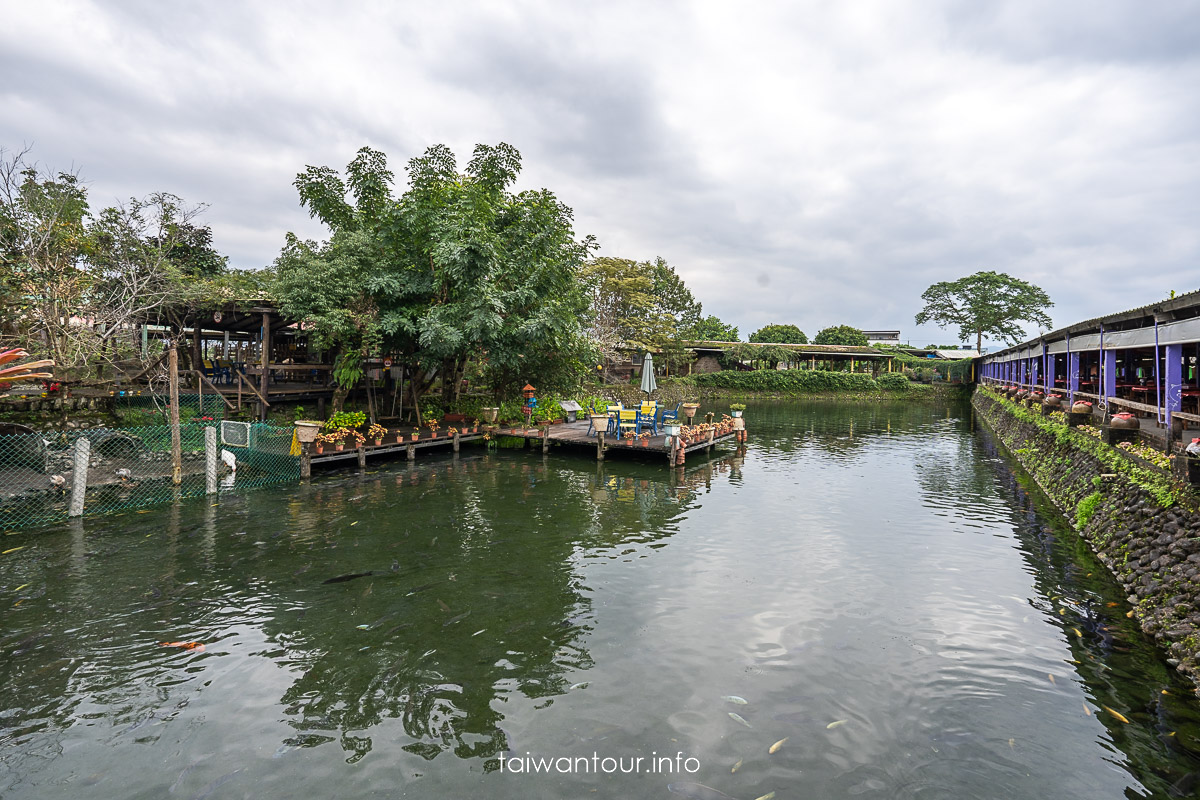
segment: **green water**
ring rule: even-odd
[[[620,798],[704,796],[681,782],[704,784],[740,800],[800,798],[1105,798],[1193,796],[1200,767],[1200,709],[1190,690],[1127,618],[1123,594],[961,406],[782,404],[748,409],[750,444],[670,472],[661,460],[595,462],[588,451],[474,451],[319,476],[308,486],[280,487],[3,537],[0,565],[0,798],[198,798],[371,797]],[[535,773],[533,759],[579,758]],[[159,642],[203,642],[204,650],[160,646]]]

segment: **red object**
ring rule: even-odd
[[[173,647],[188,650],[205,651],[205,644],[198,642],[160,642],[159,645],[165,647]]]

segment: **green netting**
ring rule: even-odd
[[[181,458],[181,483],[174,484],[170,425],[129,428],[100,428],[0,435],[0,530],[62,522],[69,517],[75,488],[75,466],[81,440],[87,440],[89,452],[82,515],[119,513],[208,494],[210,477],[206,449],[206,428],[216,431],[216,465],[211,474],[217,493],[299,479],[299,451],[293,442],[293,428],[260,423],[203,423],[180,424]]]

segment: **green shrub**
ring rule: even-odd
[[[1076,514],[1076,528],[1082,531],[1086,526],[1094,514],[1098,506],[1103,501],[1103,495],[1099,492],[1094,492],[1081,500],[1077,505]]]
[[[898,373],[887,373],[879,376],[876,381],[881,389],[887,391],[908,391],[911,387],[911,381],[904,374]]]
[[[323,426],[325,430],[334,430],[340,428],[356,429],[366,422],[366,413],[359,411],[355,412],[343,411],[334,414],[325,422]]]
[[[786,393],[809,393],[833,391],[877,392],[881,385],[868,374],[809,370],[760,370],[750,372],[726,371],[692,376],[696,386],[751,391]]]

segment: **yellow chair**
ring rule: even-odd
[[[638,411],[635,409],[626,410],[621,408],[618,413],[617,435],[618,439],[622,438],[627,435],[636,435],[638,427]]]

